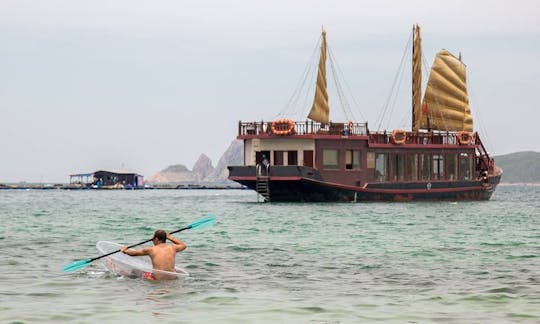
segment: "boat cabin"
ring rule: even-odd
[[[262,122],[254,123],[239,122],[239,139],[244,140],[244,165],[261,166],[264,155],[269,158],[269,166],[303,166],[317,169],[326,181],[354,186],[362,186],[366,183],[375,182],[397,182],[455,180],[469,180],[480,176],[480,170],[476,170],[476,147],[483,148],[477,134],[472,135],[468,141],[461,140],[456,132],[412,132],[398,131],[390,133],[384,132],[368,132],[367,123],[333,123],[325,127],[311,121],[294,123],[294,133],[277,136],[273,133],[271,123]],[[490,166],[489,161],[483,161],[486,171]],[[266,172],[262,168],[259,172]]]

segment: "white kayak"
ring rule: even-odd
[[[133,257],[120,252],[119,252],[103,258],[105,266],[112,272],[116,274],[132,278],[142,278],[150,280],[163,279],[175,279],[190,275],[187,271],[179,267],[175,267],[175,272],[172,272],[153,269],[150,259],[146,256],[142,257]],[[122,245],[114,242],[104,241],[99,241],[96,245],[97,249],[103,254],[105,254],[119,250]]]

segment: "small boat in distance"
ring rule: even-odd
[[[421,96],[421,46],[420,29],[417,25],[413,27],[412,64],[412,130],[370,131],[366,122],[330,122],[326,75],[326,61],[327,53],[326,34],[323,29],[315,94],[312,108],[306,121],[295,121],[285,118],[272,121],[239,122],[237,138],[244,141],[244,166],[228,166],[229,178],[257,192],[267,201],[278,202],[304,201],[308,202],[343,201],[489,200],[500,180],[502,172],[488,153],[478,133],[474,131],[467,92],[465,64],[446,50],[442,50],[436,55],[427,84],[423,100]]]

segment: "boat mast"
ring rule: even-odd
[[[421,59],[422,55],[421,50],[421,43],[420,28],[417,23],[413,28],[413,35],[412,58],[412,130],[416,132],[420,127],[422,118],[421,97],[421,86],[422,82],[421,67]]]

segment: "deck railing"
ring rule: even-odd
[[[408,132],[403,131],[404,137],[401,144],[460,144],[457,132],[445,131],[417,132],[408,131]],[[395,142],[392,132],[383,131],[373,132],[369,131],[369,140],[370,144],[394,144]],[[470,142],[467,145],[475,145],[477,141],[477,133],[472,133]]]
[[[316,134],[349,136],[356,135],[367,135],[368,133],[367,123],[337,123],[331,122],[326,124],[310,121],[301,122],[295,121],[293,130],[292,130],[291,135],[316,135]],[[240,121],[238,131],[239,136],[256,135],[266,135],[270,136],[275,135],[272,131],[272,122],[261,121],[257,122],[244,122]]]
[[[355,123],[351,122],[345,123],[337,123],[331,122],[326,124],[310,121],[304,121],[302,122],[296,121],[290,135],[330,135],[353,136],[368,136],[370,144],[391,144],[396,143],[391,131],[368,131],[368,123]],[[401,144],[460,144],[457,132],[443,131],[417,132],[407,131],[401,131],[403,136]],[[272,122],[261,121],[255,122],[245,122],[239,121],[238,128],[238,132],[239,136],[247,136],[251,135],[258,136],[279,136],[272,132]],[[481,143],[476,133],[472,133],[471,140],[467,145],[473,145]]]

